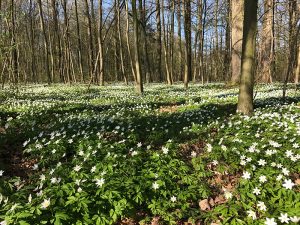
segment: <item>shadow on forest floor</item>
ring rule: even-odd
[[[194,123],[200,123],[204,126],[217,119],[227,119],[230,115],[235,113],[236,109],[236,104],[232,103],[224,103],[222,104],[206,104],[192,110],[181,111],[177,111],[170,113],[163,113],[156,115],[148,115],[144,116],[140,114],[134,115],[135,112],[129,112],[134,116],[130,118],[119,118],[107,126],[106,132],[111,132],[114,128],[120,124],[126,127],[130,125],[135,128],[133,133],[136,137],[136,141],[151,145],[158,148],[167,141],[171,139],[178,143],[183,143],[200,137],[193,135],[181,134],[182,129],[190,126]],[[14,176],[27,177],[28,173],[35,162],[27,160],[23,153],[23,143],[30,138],[37,136],[40,132],[49,133],[53,132],[58,127],[47,129],[47,126],[39,126],[33,131],[25,125],[26,126],[17,126],[8,128],[8,130],[0,133],[0,161],[1,169],[5,169],[10,176]],[[79,105],[59,110],[54,108],[42,111],[38,114],[27,118],[32,119],[45,125],[53,122],[53,114],[65,115],[66,113],[71,114],[75,114],[87,110],[93,110],[96,114],[108,110],[117,109],[123,107],[133,107],[138,104],[125,104],[127,106],[121,105],[104,105],[100,106],[90,105]],[[255,101],[255,108],[259,107],[296,103],[300,103],[300,96],[292,98],[288,97],[284,103],[281,98],[269,98]],[[152,109],[158,108],[162,106],[172,106],[182,104],[182,102],[177,102],[159,103],[151,102]],[[72,118],[73,125],[83,124],[87,122],[87,118]],[[91,130],[97,133],[97,129],[104,124],[94,123],[91,117]],[[8,113],[0,112],[0,117],[5,118],[9,116],[16,117],[19,113]],[[127,130],[125,134],[132,132]],[[63,127],[67,124],[61,124]],[[156,129],[152,129],[154,126]]]

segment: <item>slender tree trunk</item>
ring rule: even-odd
[[[18,84],[19,76],[19,70],[18,59],[17,46],[15,30],[15,9],[14,0],[11,0],[11,7],[10,11],[11,23],[11,44],[11,60],[12,64],[11,69],[12,67],[13,81],[14,85],[16,85]]]
[[[70,39],[69,22],[68,16],[67,5],[67,0],[63,0],[62,5],[63,5],[64,19],[65,33],[64,37],[65,47],[65,61],[66,75],[68,78],[68,80],[71,84],[72,80],[72,77],[74,77],[70,74],[72,73],[71,66],[71,55],[70,50],[71,52]]]
[[[133,59],[130,46],[129,35],[129,4],[128,0],[125,0],[126,12],[126,39],[128,52],[129,58],[130,63],[131,67],[132,74],[135,82],[137,82],[137,76],[135,71]]]
[[[40,0],[38,0],[39,11],[40,17],[40,24],[41,28],[44,38],[44,53],[46,57],[45,62],[46,72],[48,79],[48,84],[50,84],[52,83],[49,61],[49,46],[48,37],[47,37],[44,23],[43,12],[42,1]]]
[[[31,56],[31,65],[32,81],[36,83],[37,81],[38,83],[36,68],[36,62],[35,49],[35,45],[34,36],[35,36],[33,20],[33,11],[34,9],[33,0],[30,0],[30,7],[29,11],[30,23],[30,38]]]
[[[56,53],[57,51],[58,55],[58,63],[57,68],[59,72],[59,76],[60,82],[63,82],[64,79],[62,78],[64,77],[63,70],[62,49],[61,44],[61,40],[59,28],[58,21],[58,13],[57,4],[56,0],[51,0],[52,11],[52,15],[54,24],[54,37],[55,41],[54,42],[54,47],[53,47]]]
[[[162,22],[163,38],[164,53],[164,57],[166,73],[167,83],[170,85],[172,85],[172,80],[170,74],[170,68],[169,61],[168,50],[166,32],[165,18],[164,11],[164,0],[162,0],[161,3]]]
[[[218,16],[219,10],[219,0],[215,0],[215,5],[214,14],[214,26],[215,30],[214,39],[214,65],[214,80],[216,81],[218,77],[219,67],[220,63],[219,58],[219,33],[218,22],[219,14]]]
[[[241,77],[237,111],[244,114],[249,115],[253,113],[253,97],[254,79],[255,57],[256,42],[257,22],[257,14],[258,0],[245,0],[244,7],[244,12],[243,35],[242,59],[241,72]]]
[[[192,75],[192,55],[191,36],[191,4],[190,0],[184,0],[184,19],[185,39],[185,69],[184,82],[184,86],[187,90],[188,87],[188,84],[191,79]]]
[[[226,0],[226,8],[227,12],[226,19],[226,23],[225,40],[225,49],[224,58],[223,77],[226,79],[224,80],[228,80],[228,76],[230,72],[231,51],[230,48],[230,33],[231,9],[231,0]]]
[[[182,47],[182,37],[181,20],[181,0],[178,0],[177,18],[178,26],[178,34],[177,32],[178,38],[178,46],[179,56],[178,54],[179,62],[179,69],[178,80],[182,80],[183,82],[183,75],[182,77],[183,71],[183,66]]]
[[[149,83],[151,78],[151,71],[149,58],[148,49],[147,34],[147,30],[146,11],[146,7],[143,3],[143,0],[139,0],[140,21],[141,25],[141,37],[143,45],[144,53],[146,54],[144,55],[145,69],[146,73],[145,71],[146,82]],[[145,0],[144,1],[145,4]]]
[[[156,16],[157,34],[157,38],[156,36],[157,42],[157,72],[159,77],[159,81],[161,82],[163,81],[162,68],[162,36],[161,19],[161,5],[160,0],[156,0]]]
[[[103,9],[103,1],[101,0],[98,1],[99,7],[98,13],[99,17],[98,24],[98,39],[99,57],[99,73],[98,78],[101,86],[104,86],[104,63],[103,46]]]
[[[83,63],[82,50],[81,37],[80,32],[80,28],[78,12],[78,7],[77,0],[75,0],[75,9],[76,25],[77,43],[78,44],[77,49],[78,64],[79,66],[80,78],[81,82],[84,82],[85,78],[83,72]]]
[[[118,35],[119,53],[121,65],[121,70],[122,76],[126,85],[128,85],[128,81],[127,76],[125,70],[124,60],[123,45],[122,37],[121,24],[121,13],[120,6],[121,8],[120,0],[117,0],[117,29]]]
[[[171,82],[173,85],[174,73],[174,35],[175,17],[175,0],[171,0],[171,28],[170,45],[170,74]]]
[[[204,83],[204,75],[206,72],[206,67],[207,67],[204,63],[204,45],[205,29],[206,24],[207,10],[207,0],[203,0],[202,12],[203,14],[202,30],[201,49],[200,63],[201,73],[201,81],[203,85]]]
[[[241,59],[242,49],[243,27],[243,2],[245,1],[239,0],[232,0],[231,7],[232,10],[231,25],[231,73],[232,71],[231,81],[234,85],[235,84],[239,83],[240,79],[241,69]]]
[[[85,11],[88,22],[88,44],[89,48],[88,53],[88,59],[90,79],[92,80],[94,79],[93,76],[94,57],[94,47],[93,42],[92,21],[91,17],[90,12],[88,1],[89,0],[84,0],[85,6]]]
[[[133,29],[134,35],[134,46],[135,60],[136,80],[136,89],[138,94],[142,94],[143,92],[143,81],[142,77],[140,61],[139,50],[139,32],[138,17],[137,13],[136,0],[132,0],[132,9],[133,21],[133,25],[134,31]]]

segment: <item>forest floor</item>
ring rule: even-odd
[[[155,84],[145,87],[144,96],[139,96],[134,93],[134,88],[121,85],[102,87],[92,86],[89,90],[83,85],[71,86],[63,85],[45,86],[41,85],[23,86],[16,91],[7,88],[0,91],[0,224],[35,224],[194,224],[299,224],[300,218],[300,90],[296,90],[291,84],[288,89],[288,97],[283,103],[281,85],[257,85],[255,92],[255,114],[250,117],[235,114],[238,92],[237,88],[226,88],[223,84],[191,85],[187,92],[181,85],[170,86]]]

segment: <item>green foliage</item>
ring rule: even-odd
[[[205,86],[191,86],[188,93],[176,86],[172,87],[150,86],[143,97],[134,95],[132,88],[126,88],[122,86],[102,88],[94,87],[87,93],[83,87],[43,87],[33,86],[22,89],[17,93],[7,89],[0,107],[0,126],[4,131],[0,131],[0,156],[10,157],[14,153],[22,150],[26,168],[26,176],[16,177],[14,169],[8,165],[0,164],[0,171],[4,170],[0,178],[0,220],[8,224],[114,224],[128,218],[132,219],[140,223],[148,223],[154,218],[165,224],[174,224],[187,221],[194,223],[198,220],[207,224],[218,221],[222,224],[262,224],[269,219],[274,219],[279,223],[286,212],[289,222],[299,219],[300,200],[298,179],[300,170],[299,159],[300,129],[299,108],[295,104],[281,105],[277,97],[278,91],[277,86],[258,87],[259,91],[256,102],[259,107],[252,118],[234,114],[237,97],[237,89],[224,89],[223,85]],[[199,202],[206,199],[214,201],[209,210],[200,210]],[[294,91],[295,95],[289,102],[299,101],[299,93]],[[169,107],[173,107],[171,111],[163,110]],[[251,176],[247,180],[246,171]],[[217,203],[217,198],[224,199]]]

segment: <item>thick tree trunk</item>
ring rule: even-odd
[[[231,73],[232,71],[231,81],[234,85],[235,84],[239,83],[240,79],[241,69],[241,59],[242,51],[243,29],[243,2],[245,1],[239,0],[232,0],[231,5],[232,12],[231,21]]]
[[[293,77],[293,72],[295,72],[296,63],[297,45],[297,40],[299,36],[300,23],[297,28],[297,1],[298,0],[290,0],[288,4],[289,6],[289,45],[288,62],[288,66],[286,72],[283,89],[283,99],[285,99],[286,95],[287,84],[291,77]]]
[[[104,86],[104,62],[103,45],[103,30],[102,32],[103,26],[103,1],[101,0],[98,1],[99,7],[98,5],[99,9],[98,15],[99,13],[98,28],[98,37],[99,59],[99,72],[98,76],[99,82],[101,86]]]
[[[258,0],[245,0],[244,7],[244,12],[243,35],[242,58],[240,88],[238,100],[238,104],[237,111],[244,114],[249,115],[253,113],[253,98],[254,78],[255,56],[256,45],[257,19],[257,14]]]
[[[262,30],[260,56],[259,70],[259,74],[261,74],[262,82],[267,83],[271,83],[272,79],[272,75],[271,73],[272,69],[273,55],[274,51],[273,46],[274,37],[273,32],[273,16],[274,18],[273,11],[273,0],[265,0],[264,3],[264,12],[262,26],[263,26]]]

